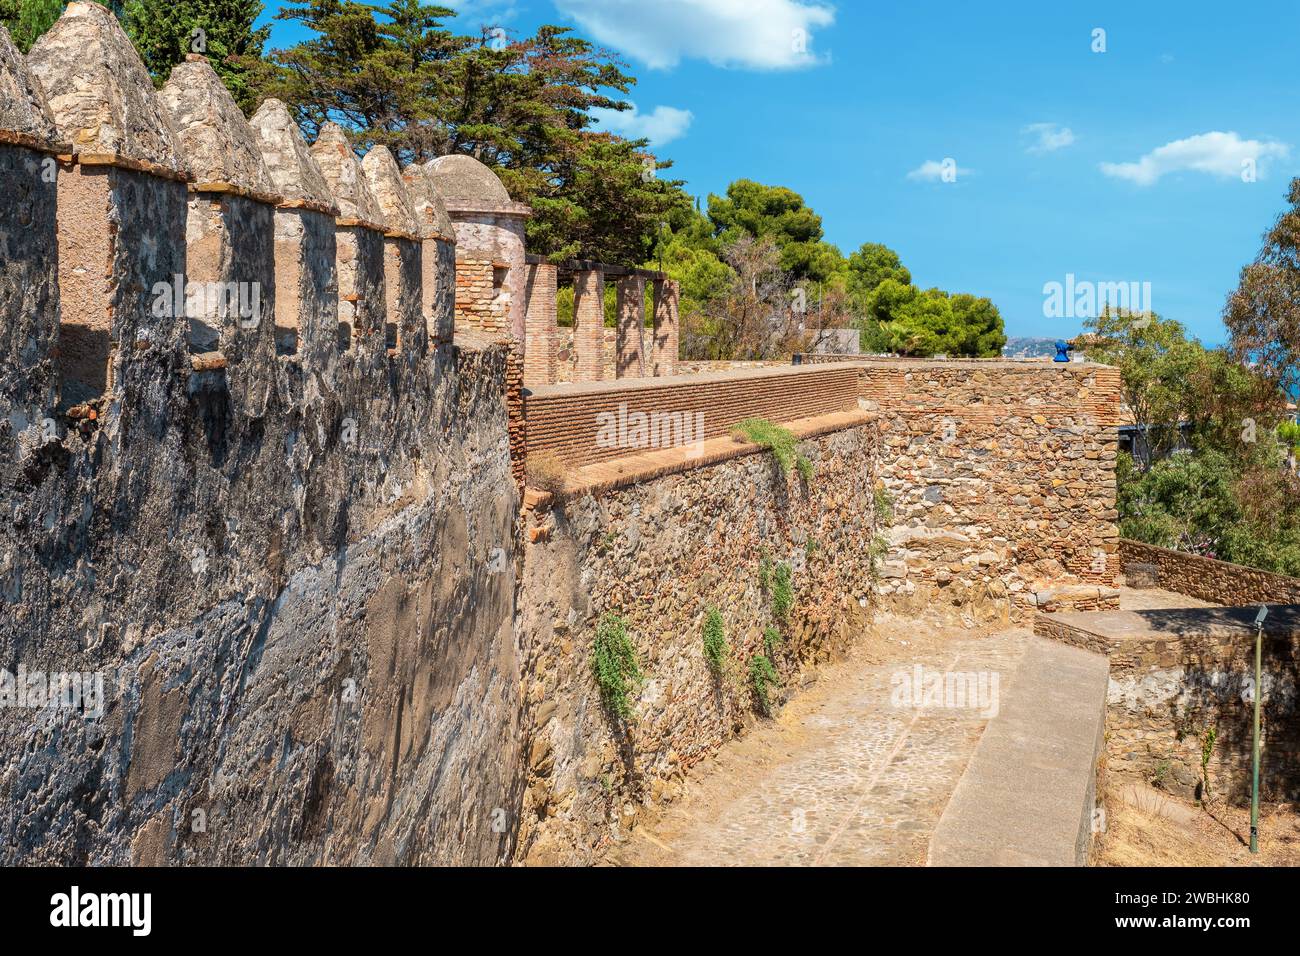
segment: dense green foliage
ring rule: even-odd
[[[631,714],[630,692],[641,681],[642,675],[635,650],[627,631],[626,622],[618,614],[606,613],[599,622],[595,634],[591,655],[592,668],[605,706],[613,716],[620,720],[626,720]]]
[[[766,654],[770,657],[774,657],[777,649],[782,642],[783,638],[781,632],[777,627],[769,625],[765,628],[763,637],[764,641],[764,647]]]
[[[792,469],[797,467],[806,481],[812,476],[812,464],[797,452],[798,439],[789,429],[763,418],[748,418],[734,426],[733,432],[742,439],[769,449],[785,475],[789,475]]]
[[[789,564],[779,561],[774,568],[771,590],[771,608],[773,616],[777,621],[783,624],[788,622],[794,603],[792,579],[792,570]]]
[[[254,29],[254,23],[264,10],[260,0],[125,0],[123,24],[157,85],[165,83],[175,65],[183,61],[187,53],[205,54],[240,107],[246,112],[255,110],[258,100],[250,80],[250,72],[257,67],[270,32],[269,25]]]
[[[1264,237],[1264,244],[1255,260],[1242,270],[1238,289],[1229,297],[1223,317],[1237,355],[1254,363],[1258,372],[1278,387],[1294,395],[1300,393],[1300,177],[1290,182],[1287,198],[1289,204]]]
[[[1135,420],[1135,456],[1121,454],[1117,463],[1118,507],[1121,533],[1128,538],[1288,574],[1300,574],[1300,485],[1287,458],[1295,446],[1289,442],[1300,430],[1285,420],[1281,396],[1272,380],[1243,366],[1224,349],[1207,349],[1186,335],[1181,325],[1158,315],[1105,311],[1092,326],[1088,355],[1121,368],[1125,401]]]
[[[772,711],[769,691],[770,687],[779,686],[780,682],[779,675],[769,658],[763,655],[756,655],[750,659],[749,668],[749,675],[751,688],[756,702],[761,712],[766,716],[770,716]]]
[[[730,648],[726,638],[724,624],[721,614],[716,608],[710,608],[706,615],[702,630],[703,653],[710,669],[716,676],[723,672]]]

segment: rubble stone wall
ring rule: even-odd
[[[647,481],[620,490],[552,503],[527,512],[518,628],[527,677],[524,685],[528,783],[519,843],[521,858],[537,863],[588,863],[612,840],[625,834],[647,806],[675,798],[689,769],[760,718],[748,670],[755,655],[770,656],[782,683],[770,692],[774,704],[793,692],[806,672],[854,640],[864,623],[872,585],[870,542],[877,529],[873,490],[874,461],[879,439],[873,423],[802,441],[798,449],[814,463],[811,482],[783,474],[769,453],[746,453],[717,464]],[[624,619],[644,676],[633,692],[631,718],[620,722],[604,704],[591,668],[595,630],[614,614]],[[702,626],[710,608],[721,612],[729,648],[720,671],[711,670],[702,650]],[[777,562],[790,568],[794,603],[787,621],[779,619],[773,606]],[[775,626],[782,637],[770,650],[764,646],[764,630]]]
[[[1113,607],[1119,566],[1115,476],[1120,378],[1117,369],[1086,363],[951,362],[914,360],[910,361],[835,363],[835,368],[859,367],[861,405],[882,415],[881,485],[891,498],[895,517],[888,534],[890,549],[882,568],[882,593],[911,602],[967,606],[1019,618],[1037,609]]]
[[[1135,562],[1156,565],[1158,587],[1222,605],[1241,606],[1264,604],[1300,604],[1300,579],[1130,540],[1120,539],[1120,556],[1123,566]]]
[[[1198,634],[1191,620],[1177,629],[1187,633],[1142,637],[1105,638],[1050,615],[1040,615],[1033,626],[1037,634],[1107,655],[1111,663],[1106,726],[1107,772],[1137,777],[1188,798],[1203,798],[1206,785],[1212,794],[1240,802],[1249,801],[1252,771],[1254,636],[1249,626],[1228,630],[1205,627]],[[1261,794],[1265,800],[1294,801],[1300,798],[1300,635],[1295,627],[1300,620],[1292,615],[1288,626],[1278,627],[1277,615],[1265,631],[1262,649],[1262,735]]]

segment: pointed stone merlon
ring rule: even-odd
[[[676,375],[679,358],[679,284],[674,280],[664,278],[653,282],[653,349],[649,374],[656,377]]]
[[[442,197],[434,184],[427,163],[408,166],[403,174],[418,223],[423,245],[421,260],[422,310],[429,340],[436,347],[451,344],[454,334],[456,279],[456,251],[455,228]]]
[[[304,355],[320,370],[328,368],[338,346],[339,310],[335,221],[338,214],[330,189],[296,122],[283,102],[272,98],[264,101],[249,121],[264,164],[281,199],[274,213],[275,313],[276,353]]]
[[[645,377],[647,373],[645,359],[644,336],[644,313],[645,279],[638,276],[620,277],[616,282],[617,335],[616,340],[616,377],[621,378],[631,377],[636,378]]]
[[[366,176],[344,131],[331,121],[322,126],[310,152],[324,176],[339,214],[336,224],[336,263],[338,282],[338,331],[340,352],[359,347],[372,354],[386,348],[386,301],[384,263],[384,239],[388,229],[383,223],[383,215],[368,185]]]
[[[57,267],[57,189],[58,169],[55,154],[70,150],[60,141],[41,86],[32,78],[24,58],[0,25],[0,184],[0,247],[0,384],[0,416],[16,420],[9,410],[17,405],[29,408],[28,420],[44,419],[56,381],[46,373],[46,360],[54,350],[58,329],[59,297]]]
[[[65,409],[99,399],[111,390],[122,360],[118,344],[131,341],[134,355],[154,347],[167,351],[183,334],[171,287],[184,281],[187,165],[181,147],[155,95],[151,79],[114,15],[100,4],[80,1],[70,3],[56,23],[36,42],[28,56],[28,69],[42,88],[60,138],[70,145],[70,154],[58,177],[58,256],[62,317],[58,346],[61,408]]]
[[[574,382],[600,381],[604,379],[604,275],[595,269],[574,272],[574,314],[573,347],[576,359]]]
[[[524,385],[530,388],[555,383],[557,379],[557,266],[548,262],[535,262],[527,264],[526,300],[526,323],[524,361]]]
[[[257,138],[222,81],[205,57],[192,53],[174,69],[158,96],[178,137],[195,178],[188,204],[186,290],[187,342],[191,355],[221,352],[231,369],[274,352],[274,261],[272,240],[275,205],[279,203],[271,176],[262,159]]]
[[[432,181],[443,198],[456,230],[456,321],[469,328],[508,337],[518,352],[524,351],[526,280],[524,226],[532,211],[528,206],[511,201],[507,190],[492,171],[470,156],[460,154],[441,157],[427,164]]]
[[[386,339],[388,347],[409,356],[422,357],[427,353],[427,333],[422,312],[422,262],[418,223],[412,200],[395,159],[385,146],[376,145],[367,152],[361,163],[370,190],[380,210],[387,229],[384,240],[384,259],[386,310]]]

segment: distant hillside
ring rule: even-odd
[[[1052,357],[1056,354],[1055,345],[1056,339],[1035,337],[1008,337],[1002,351],[1003,356],[1009,358],[1023,358]]]

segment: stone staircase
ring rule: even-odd
[[[995,717],[989,723],[931,838],[927,864],[936,866],[1085,866],[1091,842],[1098,758],[1102,754],[1109,666],[1105,656],[1035,636],[1021,659]]]

